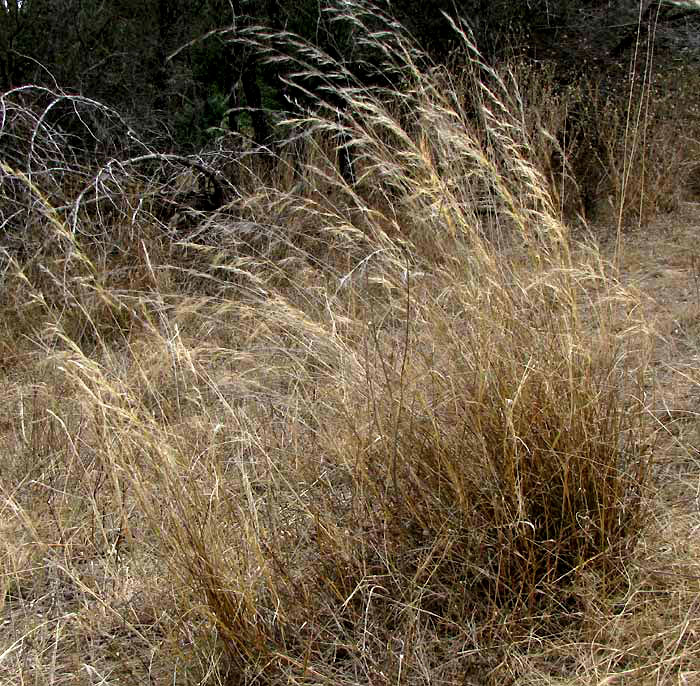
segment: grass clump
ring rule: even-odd
[[[446,341],[436,340],[437,350],[419,362],[401,360],[421,382],[400,381],[400,372],[385,365],[378,372],[383,383],[374,382],[366,425],[371,428],[355,458],[357,477],[370,502],[382,503],[381,528],[396,532],[396,553],[406,548],[407,531],[416,534],[429,544],[420,565],[427,577],[438,582],[441,568],[449,570],[447,588],[471,587],[463,602],[479,607],[483,602],[534,609],[543,602],[553,602],[564,610],[578,573],[600,574],[600,584],[620,584],[621,562],[633,548],[645,514],[641,498],[647,464],[638,444],[638,408],[629,399],[634,382],[625,380],[618,351],[606,348],[610,341],[588,341],[584,346],[567,314],[557,316],[533,329],[533,320],[521,321],[531,302],[500,293],[487,293],[498,305],[475,304],[475,292],[458,293],[466,323],[447,326],[435,302],[426,323],[432,331],[448,332]]]

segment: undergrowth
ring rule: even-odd
[[[625,288],[593,242],[575,241],[564,221],[567,183],[580,184],[559,131],[566,102],[544,113],[541,95],[553,86],[545,76],[528,84],[521,65],[496,70],[484,64],[462,27],[455,26],[471,69],[463,80],[430,65],[392,20],[358,2],[333,9],[339,21],[353,21],[360,45],[379,48],[393,71],[393,86],[363,90],[341,66],[293,37],[255,28],[236,38],[288,68],[290,84],[310,97],[308,115],[289,117],[289,145],[271,163],[223,146],[190,161],[116,145],[122,121],[103,106],[75,98],[83,122],[94,116],[111,143],[86,161],[41,114],[50,99],[70,97],[27,88],[3,94],[4,134],[20,142],[2,167],[3,204],[16,213],[7,221],[3,289],[3,525],[4,643],[0,658],[18,677],[9,683],[147,679],[154,683],[579,683],[596,683],[603,662],[585,650],[620,605],[631,604],[640,546],[653,537],[653,434],[648,419],[651,336],[634,291]],[[222,185],[220,207],[174,213],[193,170]],[[657,679],[657,662],[630,655],[637,678]],[[339,163],[339,144],[353,151],[352,176]],[[555,681],[564,652],[574,680]],[[679,668],[665,652],[669,683]],[[221,171],[235,164],[236,186]]]

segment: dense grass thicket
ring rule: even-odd
[[[514,61],[495,70],[485,65],[459,26],[464,66],[457,72],[431,66],[396,25],[346,3],[361,36],[392,68],[391,88],[362,89],[340,65],[293,38],[251,28],[245,39],[272,60],[296,60],[295,86],[316,99],[307,116],[285,122],[287,141],[271,152],[226,139],[195,159],[162,154],[139,143],[116,112],[85,98],[28,86],[1,95],[3,228],[0,518],[0,682],[10,684],[692,684],[699,676],[697,509],[689,506],[697,447],[656,415],[660,340],[641,292],[623,273],[626,238],[634,227],[693,198],[698,177],[697,88],[671,92],[641,68],[622,99],[606,99],[589,83],[561,90],[547,69]],[[697,389],[700,372],[688,365],[681,377]],[[351,149],[352,169],[343,164],[344,145]],[[685,485],[669,491],[669,473]]]

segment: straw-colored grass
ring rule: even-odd
[[[252,31],[244,38],[276,59],[298,58],[298,84],[313,71],[347,107],[331,116],[318,100],[308,117],[287,124],[305,137],[255,184],[256,165],[244,158],[238,175],[246,191],[218,210],[169,225],[159,204],[179,181],[143,173],[133,159],[97,169],[71,155],[25,94],[3,96],[21,132],[30,122],[42,153],[4,166],[5,199],[26,222],[29,254],[7,251],[2,308],[2,401],[0,683],[355,684],[534,684],[691,683],[697,676],[697,512],[692,505],[697,449],[690,431],[676,436],[655,412],[660,336],[638,287],[626,284],[593,243],[576,243],[562,220],[561,191],[546,165],[557,137],[531,124],[540,101],[513,76],[487,68],[461,32],[473,69],[468,82],[428,67],[403,34],[365,27],[366,7],[345,3],[363,40],[384,49],[401,89],[369,92],[333,76],[325,58],[292,39]],[[355,154],[354,182],[339,173],[336,141],[349,142]],[[65,164],[61,178],[40,175],[60,153]]]

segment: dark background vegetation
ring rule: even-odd
[[[6,0],[0,7],[0,91],[30,83],[69,90],[110,105],[123,114],[140,137],[173,152],[195,151],[225,131],[241,132],[260,144],[269,144],[276,138],[275,122],[279,113],[304,104],[285,84],[283,67],[264,64],[260,54],[238,39],[254,25],[295,33],[322,49],[365,81],[373,81],[366,64],[373,58],[354,39],[353,27],[348,22],[334,21],[318,0],[31,0]],[[700,53],[700,12],[689,3],[627,0],[436,0],[429,2],[394,0],[385,9],[410,31],[433,61],[459,66],[458,41],[445,15],[464,18],[483,56],[494,64],[515,54],[552,65],[560,86],[567,86],[583,76],[602,82],[612,91],[627,72],[637,36],[653,32],[659,64],[697,64]]]

